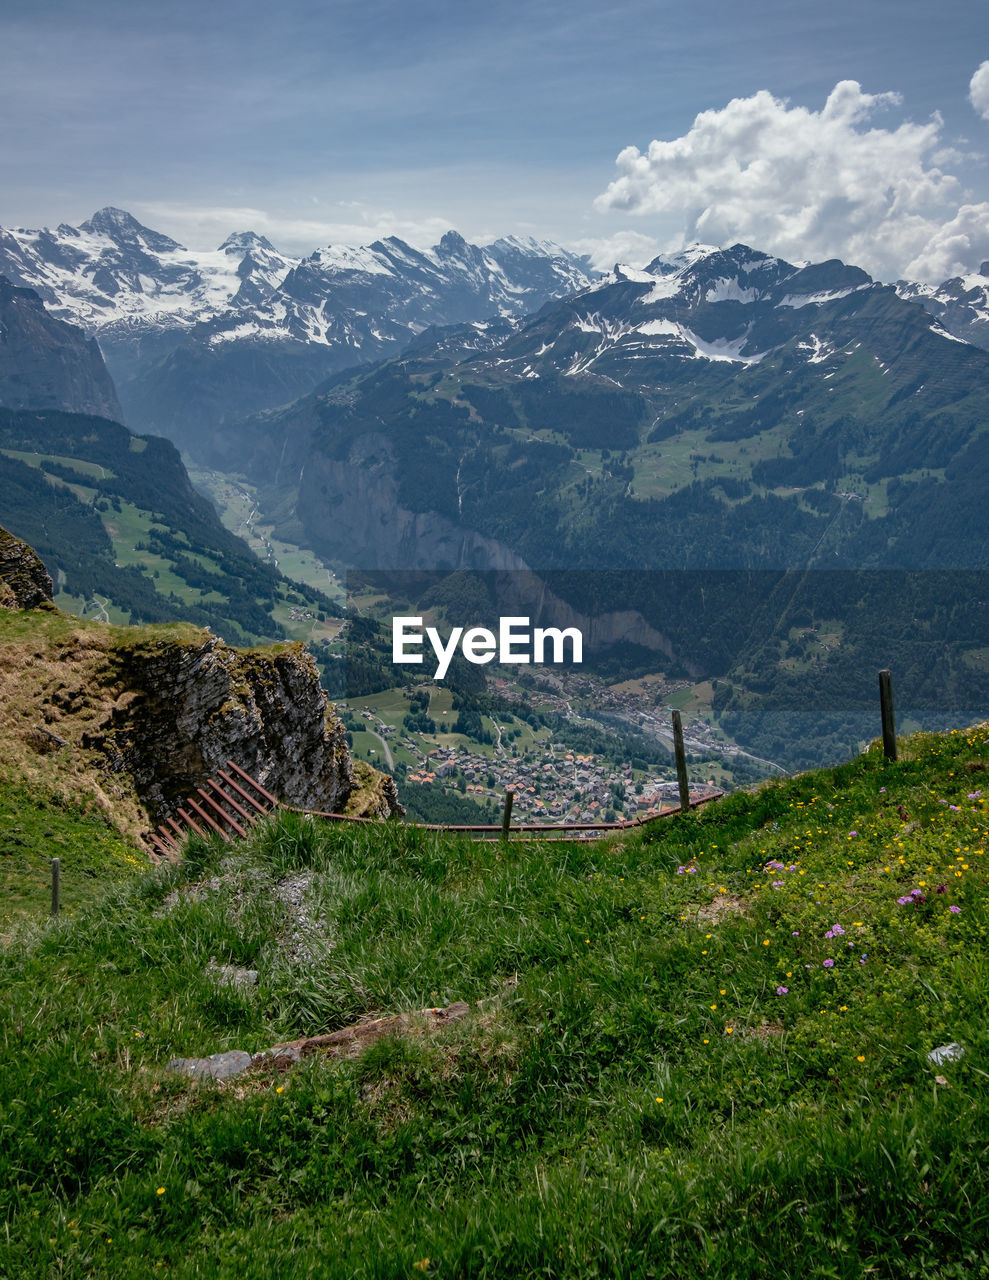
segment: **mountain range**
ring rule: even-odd
[[[258,569],[192,493],[174,446],[106,421],[150,422],[199,464],[248,478],[275,534],[339,568],[555,570],[552,592],[577,614],[632,611],[692,676],[717,675],[716,709],[738,739],[779,757],[796,700],[836,697],[866,668],[898,658],[914,698],[984,697],[986,593],[979,574],[989,556],[986,298],[982,275],[931,287],[880,284],[851,263],[794,264],[743,245],[660,256],[640,270],[622,265],[600,278],[555,246],[504,240],[478,249],[451,232],[426,254],[394,240],[288,260],[254,234],[234,235],[213,255],[193,255],[119,211],[105,210],[78,228],[2,233],[0,402],[15,406],[0,422],[0,505],[19,514],[13,530],[41,544],[64,591],[84,596],[124,588],[116,607],[134,617],[206,616],[236,638],[331,626],[332,602]],[[712,570],[772,571],[760,586],[745,576],[715,585]],[[703,635],[671,626],[671,607],[702,624]],[[116,405],[94,336],[109,358],[123,406]],[[834,573],[803,576],[807,570],[878,570],[879,578]],[[700,580],[668,576],[670,570],[703,570]],[[905,579],[891,571],[937,571]]]
[[[950,334],[926,309],[838,260],[802,267],[738,245],[657,259],[641,272],[621,267],[576,295],[552,302],[523,324],[462,326],[424,335],[398,358],[339,376],[291,406],[201,434],[195,450],[214,465],[243,469],[271,491],[290,489],[306,543],[330,558],[376,568],[535,568],[980,567],[989,549],[984,499],[989,472],[984,394],[989,353]]]
[[[105,621],[155,622],[184,620],[211,627],[233,642],[284,639],[289,633],[317,643],[334,632],[323,623],[338,607],[318,589],[288,581],[274,564],[264,564],[222,524],[213,505],[194,489],[175,444],[159,436],[137,436],[121,423],[122,411],[98,344],[75,325],[52,316],[34,289],[16,287],[0,274],[0,515],[5,525],[39,552],[58,588],[58,602],[75,613],[89,613]]]
[[[421,251],[392,236],[363,247],[329,245],[301,259],[281,254],[263,237],[251,232],[232,234],[213,252],[192,252],[119,209],[104,208],[77,227],[61,224],[53,230],[0,229],[0,271],[16,285],[34,289],[56,318],[76,323],[100,343],[130,426],[170,435],[184,444],[205,426],[293,400],[336,371],[395,353],[428,327],[501,316],[518,317],[536,311],[548,300],[586,287],[593,275],[588,262],[553,244],[509,237],[480,248],[449,231],[432,250]]]
[[[10,276],[0,302],[34,327],[23,351],[2,353],[21,367],[57,326],[62,362],[96,336],[116,378],[127,423],[163,432],[199,462],[246,474],[266,490],[271,508],[293,507],[294,531],[327,559],[370,567],[605,567],[970,566],[982,564],[987,543],[979,486],[986,472],[983,397],[989,355],[974,339],[985,333],[989,277],[948,281],[938,289],[877,283],[858,267],[837,261],[797,265],[740,244],[724,250],[698,246],[592,280],[587,264],[552,245],[501,239],[480,249],[451,231],[428,253],[392,238],[359,248],[331,246],[298,261],[251,232],[233,235],[213,254],[195,254],[110,207],[75,228],[0,231],[0,265]],[[81,402],[42,398],[38,403],[121,417],[111,392],[92,370],[70,374]],[[13,372],[0,361],[0,393],[12,407],[28,407]]]

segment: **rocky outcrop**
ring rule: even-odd
[[[122,628],[70,619],[52,608],[37,611],[32,629],[18,628],[0,634],[0,736],[5,741],[7,770],[33,790],[86,808],[97,807],[128,840],[138,843],[231,759],[286,804],[309,809],[380,818],[402,813],[392,779],[349,757],[344,730],[327,701],[312,657],[301,644],[246,651],[233,650],[208,633],[185,626]]]
[[[209,632],[186,625],[123,628],[69,618],[51,605],[52,581],[35,551],[0,527],[0,609],[40,609],[26,628],[17,623],[0,634],[0,734],[6,745],[8,770],[30,788],[88,808],[95,804],[122,834],[135,841],[145,837],[231,759],[283,803],[304,809],[380,818],[403,813],[393,779],[350,757],[345,730],[328,701],[312,654],[300,643],[245,650],[233,649]]]
[[[199,633],[195,640],[138,642],[116,650],[120,693],[108,716],[86,743],[103,751],[113,768],[128,773],[144,806],[156,823],[172,813],[196,787],[232,760],[285,803],[306,809],[341,812],[358,788],[342,725],[332,712],[310,653],[300,643],[250,651],[234,650],[212,635]],[[383,790],[375,811],[382,817],[398,809]]]
[[[0,526],[0,607],[18,610],[31,609],[52,601],[53,595],[53,582],[43,563],[31,547]]]
[[[7,277],[0,275],[0,404],[13,409],[53,409],[90,414],[122,422],[123,414],[113,383],[95,339],[87,337],[80,328],[51,316],[35,290],[15,287]]]

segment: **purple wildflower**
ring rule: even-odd
[[[827,959],[823,961],[823,967],[829,968],[833,967],[835,963],[833,959]]]
[[[777,995],[784,995],[789,993],[789,989],[785,986],[777,986]]]
[[[909,904],[913,901],[911,897],[907,896],[902,896],[897,899],[897,903],[900,905],[905,905]]]
[[[956,905],[949,905],[949,912],[956,914],[961,914],[961,908]]]
[[[977,790],[971,793],[968,793],[967,798],[971,800],[979,798],[981,795],[981,790]]]
[[[938,884],[935,889],[935,894],[942,895],[946,893],[946,884]]]
[[[772,884],[773,889],[777,889],[783,887],[784,882],[780,881],[774,881]]]

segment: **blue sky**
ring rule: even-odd
[[[437,0],[284,0],[278,7],[255,0],[161,0],[153,5],[113,0],[7,3],[0,18],[0,225],[78,223],[101,205],[116,204],[194,248],[212,247],[230,231],[252,227],[287,251],[306,252],[330,240],[365,241],[391,232],[427,244],[452,225],[475,241],[512,233],[551,238],[608,257],[642,260],[685,239],[745,240],[778,252],[845,256],[890,279],[909,265],[931,276],[989,258],[989,124],[970,99],[971,78],[989,57],[989,8],[980,0],[837,0],[826,6],[781,0],[687,6],[680,0],[528,0],[485,5]],[[834,89],[857,81],[860,95]]]

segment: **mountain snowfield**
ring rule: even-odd
[[[359,305],[376,301],[371,295],[380,291],[387,301],[378,320],[403,312],[402,323],[414,333],[435,322],[434,311],[443,311],[444,297],[457,289],[482,301],[486,314],[515,315],[542,304],[540,292],[567,293],[585,287],[592,278],[585,261],[554,244],[510,236],[480,249],[449,231],[433,249],[421,251],[392,236],[367,246],[328,245],[301,259],[281,254],[265,238],[250,231],[233,233],[215,251],[190,251],[168,237],[143,226],[126,211],[106,207],[78,227],[61,224],[53,230],[0,229],[0,271],[19,286],[35,288],[53,314],[98,334],[134,326],[183,329],[209,322],[211,343],[230,341],[242,336],[291,337],[324,344],[334,341],[333,325],[342,310],[352,309],[355,318],[369,316]],[[468,318],[454,313],[447,322]]]
[[[0,229],[0,270],[15,283],[35,289],[54,315],[97,333],[112,325],[152,324],[176,328],[187,327],[244,301],[255,301],[273,290],[297,260],[281,255],[265,239],[250,232],[231,235],[215,252],[190,252],[170,238],[144,227],[121,209],[104,208],[77,228],[63,223],[53,230]]]
[[[842,353],[828,335],[839,303],[849,315],[858,312],[869,297],[895,297],[892,287],[875,282],[862,270],[836,261],[798,266],[738,244],[726,250],[698,245],[682,253],[657,257],[642,271],[620,265],[579,294],[549,307],[491,355],[490,367],[528,379],[550,374],[571,377],[596,374],[628,389],[661,385],[670,378],[670,361],[704,361],[751,367],[788,345],[807,363],[819,364]],[[925,319],[923,327],[946,338],[953,337],[936,322]],[[820,333],[815,332],[815,315],[821,315]]]
[[[131,426],[167,434],[289,402],[339,370],[394,354],[428,328],[498,317],[518,318],[538,310],[546,301],[588,287],[594,274],[586,261],[551,243],[509,236],[479,248],[451,230],[430,250],[419,250],[392,236],[367,246],[325,245],[301,260],[281,254],[266,239],[248,230],[231,235],[213,252],[190,251],[118,209],[104,208],[78,227],[62,224],[53,230],[0,229],[0,271],[18,286],[35,289],[56,318],[74,322],[99,340]]]
[[[948,333],[989,350],[989,261],[982,264],[980,272],[952,278],[938,285],[898,281],[896,287],[902,298],[917,300],[938,319]]]

